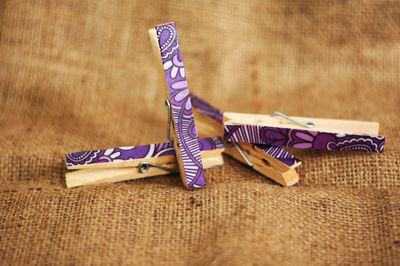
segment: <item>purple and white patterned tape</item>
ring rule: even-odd
[[[159,157],[171,155],[175,155],[175,151],[172,142],[166,142],[164,143],[136,146],[123,147],[100,150],[84,151],[83,152],[69,153],[65,155],[67,166],[69,167],[102,163],[118,162],[123,161],[138,159]],[[225,148],[220,137],[214,137],[212,138],[207,138],[199,139],[199,149],[202,151],[206,151]]]
[[[257,125],[225,125],[224,130],[224,140],[228,141],[253,143],[298,148],[308,148],[326,150],[353,151],[370,152],[379,153],[383,152],[385,140],[384,136],[376,136],[334,133],[313,131],[309,130],[270,127]]]
[[[296,157],[282,148],[278,146],[273,146],[265,144],[251,144],[258,148],[262,150],[266,153],[285,164],[290,167],[301,162],[301,160]]]
[[[176,141],[182,160],[178,160],[178,164],[180,164],[184,172],[180,174],[186,178],[186,188],[198,188],[205,185],[205,179],[199,147],[197,130],[195,125],[186,77],[180,46],[175,23],[168,23],[156,26],[156,31],[162,62],[168,88],[169,98],[171,102],[171,106],[173,121],[177,137]]]
[[[260,149],[269,155],[282,162],[290,167],[302,161],[297,158],[282,148],[277,146],[273,146],[265,144],[254,144],[254,146]],[[202,114],[208,116],[214,120],[221,124],[223,123],[223,112],[196,96],[197,95],[190,94],[193,106],[198,111]]]
[[[220,124],[224,123],[223,122],[223,112],[196,96],[197,95],[190,94],[191,101],[194,108],[199,112],[211,118]]]

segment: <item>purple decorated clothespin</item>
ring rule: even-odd
[[[301,161],[297,158],[282,148],[277,146],[273,146],[265,144],[258,144],[229,142],[225,147],[225,153],[237,160],[247,165],[258,172],[272,179],[276,182],[284,186],[290,186],[295,184],[299,181],[299,176],[296,171],[295,168],[301,165]],[[192,94],[190,96],[195,112],[196,122],[198,126],[200,134],[203,137],[223,134],[223,119],[224,113],[210,104],[196,96]]]
[[[378,135],[379,129],[379,123],[375,122],[358,121],[350,120],[324,119],[297,117],[289,117],[276,111],[272,116],[263,115],[232,113],[224,113],[224,140],[234,142],[240,142],[298,148],[327,150],[350,151],[357,151],[375,153],[382,153],[384,148],[385,137]]]
[[[223,165],[222,153],[224,149],[221,137],[214,137],[198,139],[192,111],[191,105],[179,42],[174,23],[162,24],[150,31],[153,44],[156,48],[158,61],[162,62],[162,71],[166,78],[168,97],[166,102],[168,109],[167,142],[156,144],[134,146],[69,153],[65,155],[67,167],[71,171],[66,173],[66,180],[68,188],[94,184],[109,183],[179,172],[187,188],[197,188],[205,186],[204,169]],[[170,137],[170,128],[171,124],[174,130],[173,138]]]
[[[172,125],[174,132],[173,137],[175,150],[182,180],[187,188],[199,188],[205,185],[205,179],[202,161],[199,148],[197,131],[193,116],[192,108],[180,46],[175,23],[167,23],[156,26],[155,29],[149,30],[150,39],[155,53],[166,80],[167,102],[171,109]]]
[[[169,141],[164,143],[103,149],[71,153],[65,154],[66,163],[68,170],[75,170],[66,173],[66,183],[68,188],[97,184],[110,183],[161,175],[179,172],[173,142]],[[222,166],[223,162],[222,154],[224,147],[221,137],[212,137],[199,139],[199,147],[203,163],[205,169]]]

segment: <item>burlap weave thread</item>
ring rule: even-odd
[[[164,264],[217,265],[280,264],[284,265],[369,264],[400,264],[400,36],[400,3],[396,1],[231,1],[224,3],[217,1],[11,1],[2,0],[0,6],[0,260],[3,264]],[[269,114],[276,111],[299,116],[380,121],[382,134],[387,138],[384,154],[376,154],[298,150],[290,150],[304,162],[298,170],[301,178],[299,185],[283,188],[228,157],[224,167],[206,171],[207,188],[194,191],[186,190],[177,175],[69,190],[65,187],[63,153],[89,149],[156,143],[165,140],[166,115],[162,87],[163,77],[158,76],[147,33],[148,28],[167,21],[175,21],[178,28],[190,91],[226,111]]]

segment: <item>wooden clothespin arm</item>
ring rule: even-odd
[[[76,187],[95,184],[110,183],[169,174],[174,172],[178,173],[179,169],[177,164],[175,152],[172,142],[165,142],[165,143],[116,148],[103,150],[97,150],[66,154],[66,162],[68,170],[75,170],[66,173],[66,183],[68,188]],[[209,138],[199,139],[199,146],[203,163],[205,169],[221,166],[223,165],[222,153],[224,148],[221,138],[217,137]]]
[[[251,168],[264,175],[270,178],[276,182],[284,186],[291,186],[299,182],[299,177],[295,169],[296,167],[300,166],[302,162],[286,151],[280,150],[287,153],[282,156],[290,157],[293,159],[286,159],[286,163],[270,155],[266,150],[280,147],[272,147],[268,145],[256,145],[248,143],[232,143],[226,145],[225,153],[239,161],[247,165],[250,163]],[[242,156],[244,152],[245,156]]]
[[[173,137],[177,160],[180,170],[180,175],[184,184],[188,188],[199,188],[205,185],[205,179],[200,151],[198,145],[197,130],[195,125],[186,77],[175,23],[166,23],[149,30],[150,39],[156,59],[159,63],[161,75],[165,76],[166,82],[165,90],[167,93],[167,98],[171,105],[172,111],[172,124],[174,131]]]
[[[322,119],[301,117],[291,117],[292,122],[285,118],[276,116],[234,113],[224,112],[224,140],[227,141],[253,143],[298,148],[309,148],[325,150],[354,151],[370,152],[379,153],[383,151],[385,140],[384,136],[378,136],[379,128],[379,123],[375,122],[356,121],[352,120]],[[312,120],[313,127],[306,127],[298,124],[304,124],[311,123]],[[298,122],[293,123],[293,120]]]

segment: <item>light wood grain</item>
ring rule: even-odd
[[[253,165],[253,169],[267,177],[284,186],[291,186],[299,182],[299,176],[294,168],[301,164],[301,161],[297,164],[290,167],[271,156],[264,152],[260,149],[253,145],[248,143],[236,143],[242,150]],[[225,153],[239,161],[245,164],[247,164],[235,146],[231,145],[226,145],[225,149]]]
[[[284,186],[291,186],[299,182],[299,177],[295,169],[302,164],[300,162],[290,167],[255,146],[255,145],[247,143],[237,143],[253,165],[253,169],[265,176]],[[216,134],[221,135],[223,134],[223,126],[208,116],[199,112],[194,108],[196,123],[200,137],[209,137]],[[245,164],[247,164],[236,148],[232,144],[226,143],[224,153]]]
[[[195,108],[193,108],[193,110],[197,131],[198,129],[198,134],[200,138],[207,138],[215,136],[220,136],[222,139],[223,135],[223,124],[221,124],[206,115],[205,115],[201,113]]]
[[[309,129],[299,125],[279,116],[273,117],[269,115],[252,114],[228,112],[224,112],[224,124],[229,125],[256,125],[272,127],[289,128],[324,132],[349,134],[372,135],[379,135],[379,122],[374,122],[351,120],[327,119],[313,118],[290,116],[293,118],[302,122],[307,121],[311,121],[315,123],[315,127]]]
[[[112,183],[143,178],[171,174],[169,171],[154,167],[149,167],[148,171],[144,173],[139,172],[138,167],[139,163],[136,159],[131,161],[136,161],[136,167],[120,167],[108,168],[86,169],[68,172],[65,174],[67,187],[71,188],[89,185]],[[216,149],[218,150],[202,151],[201,155],[204,169],[219,167],[223,165],[223,160],[222,153],[225,149]],[[151,162],[160,164],[169,168],[178,169],[178,167],[175,156],[165,156],[152,158]],[[147,161],[151,160],[142,160],[141,158],[140,162]]]
[[[107,162],[103,163],[93,163],[80,165],[68,166],[67,164],[67,169],[69,170],[90,169],[97,169],[112,168],[133,167],[137,167],[140,163],[145,161],[149,162],[162,164],[170,162],[175,159],[175,155],[166,155],[164,156],[156,157],[144,158],[132,159],[120,161]]]

